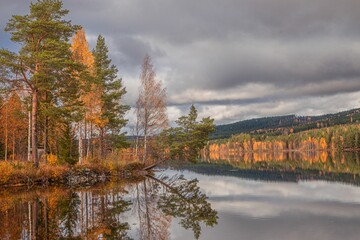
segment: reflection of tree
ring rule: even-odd
[[[164,176],[159,179],[149,176],[153,180],[165,187],[166,191],[161,196],[158,202],[158,207],[166,214],[180,219],[180,224],[186,229],[191,229],[194,233],[194,238],[199,239],[201,232],[201,228],[200,223],[202,222],[208,226],[214,226],[217,222],[217,212],[211,208],[211,206],[207,199],[206,195],[200,191],[200,189],[197,185],[199,180],[195,179],[189,181],[181,177],[177,176],[170,178]]]
[[[71,238],[75,235],[76,228],[78,221],[80,200],[78,195],[74,192],[70,192],[67,198],[61,199],[58,206],[59,206],[60,214],[60,225],[65,227],[64,228],[64,236]]]
[[[169,231],[171,217],[178,218],[182,227],[193,230],[194,237],[198,239],[201,233],[201,228],[200,224],[203,223],[207,226],[214,226],[217,222],[217,212],[211,208],[211,206],[207,199],[206,195],[201,192],[198,186],[198,180],[187,180],[180,176],[175,176],[171,178],[163,176],[156,178],[150,176],[141,183],[136,185],[136,198],[134,210],[136,209],[140,224],[139,229],[140,239],[169,239],[170,236]]]
[[[117,188],[111,185],[111,190],[94,188],[90,190],[75,191],[67,189],[54,189],[50,191],[40,191],[34,190],[30,192],[12,193],[0,192],[0,239],[108,239],[127,239],[128,223],[122,220],[122,214],[129,209],[130,202],[123,200],[123,187]]]
[[[120,215],[125,212],[129,210],[130,202],[122,200],[123,199],[119,196],[112,195],[112,199],[110,200],[110,204],[107,205],[106,209],[103,213],[104,217],[103,221],[107,230],[104,234],[105,239],[124,239],[127,235],[127,230],[129,230],[129,225],[127,222],[123,223],[119,218]]]
[[[140,183],[136,184],[136,200],[134,203],[134,208],[137,212],[138,217],[139,221],[139,240],[165,240],[170,238],[169,230],[171,220],[170,216],[164,215],[157,207],[157,203],[159,196],[159,189],[154,182],[150,179],[146,178]]]
[[[208,226],[213,226],[217,220],[217,212],[211,209],[206,197],[199,189],[197,180],[187,180],[177,176],[172,178],[162,177],[158,179],[151,177],[146,178],[134,184],[128,184],[135,194],[135,201],[126,201],[127,194],[124,189],[124,185],[112,183],[98,187],[74,191],[70,189],[54,188],[46,190],[38,189],[28,192],[12,192],[0,191],[0,239],[126,239],[130,239],[130,226],[126,219],[131,205],[135,212],[129,220],[134,221],[134,216],[138,217],[139,229],[139,236],[132,236],[136,239],[147,240],[165,240],[170,238],[170,228],[172,216],[180,219],[180,223],[184,228],[192,230],[196,238],[200,237],[201,228],[199,224],[203,223]]]
[[[129,210],[130,202],[123,200],[123,194],[116,191],[110,192],[108,193],[109,189],[105,189],[104,191],[92,191],[85,195],[85,203],[82,215],[85,224],[80,225],[85,226],[85,230],[83,230],[83,234],[91,239],[129,239],[126,238],[129,227],[128,223],[122,221],[121,215],[125,212]],[[88,195],[90,195],[90,200],[88,200]]]

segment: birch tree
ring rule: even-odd
[[[162,87],[161,81],[157,80],[153,65],[150,56],[146,54],[142,65],[140,77],[140,82],[139,95],[136,104],[136,131],[138,135],[137,138],[138,138],[141,132],[144,138],[144,146],[143,161],[145,162],[148,152],[148,137],[159,133],[168,126],[168,120],[166,104],[166,89]]]
[[[81,112],[81,116],[77,125],[78,136],[79,162],[81,164],[83,159],[84,153],[84,139],[87,140],[87,125],[92,109],[97,108],[94,104],[99,96],[92,94],[93,92],[97,92],[97,86],[93,83],[94,67],[94,57],[92,53],[89,49],[89,45],[86,39],[85,32],[83,28],[82,28],[77,31],[75,35],[72,39],[72,47],[71,45],[73,59],[78,63],[82,65],[84,68],[78,79],[80,87],[79,90],[80,99],[79,100],[83,103],[83,107]]]

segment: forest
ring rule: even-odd
[[[294,133],[275,136],[243,134],[235,135],[227,139],[210,141],[202,151],[202,160],[214,163],[224,162],[234,165],[241,169],[266,169],[271,168],[286,169],[290,171],[297,169],[304,169],[322,171],[329,173],[339,173],[360,174],[359,166],[360,128],[358,124],[343,125],[305,131],[298,133]]]
[[[196,107],[191,106],[189,115],[178,118],[178,127],[170,128],[167,114],[166,89],[156,75],[151,57],[146,53],[140,71],[138,97],[133,107],[124,103],[124,96],[127,92],[117,67],[109,57],[111,53],[103,36],[99,34],[94,49],[90,48],[84,28],[74,24],[66,18],[69,10],[63,9],[63,3],[59,0],[39,0],[30,4],[29,14],[23,15],[14,15],[7,23],[5,31],[10,34],[12,42],[20,47],[16,53],[4,48],[0,49],[0,160],[0,167],[7,172],[25,171],[24,175],[31,175],[24,170],[32,169],[47,169],[51,166],[65,166],[80,165],[88,166],[100,165],[109,171],[136,162],[146,164],[150,158],[153,163],[158,158],[166,159],[171,156],[180,156],[184,159],[194,159],[207,141],[209,133],[214,130],[213,119],[205,118],[198,123]],[[125,118],[125,114],[132,110],[136,117],[134,126],[135,140],[131,142],[126,141],[124,128],[129,120]],[[43,173],[36,170],[34,179],[38,179]],[[4,178],[3,183],[12,176],[9,172]],[[175,133],[179,135],[177,141],[173,141]],[[191,135],[193,142],[187,141]]]
[[[274,136],[290,133],[294,133],[314,129],[352,123],[357,123],[360,119],[360,109],[354,109],[336,113],[317,116],[300,116],[292,115],[268,117],[251,119],[223,125],[217,125],[214,132],[210,135],[211,139],[216,139],[227,138],[242,133],[247,133]]]

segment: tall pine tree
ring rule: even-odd
[[[124,127],[127,121],[124,117],[125,113],[129,110],[129,106],[122,103],[122,97],[126,92],[125,87],[123,87],[122,80],[117,77],[117,67],[111,63],[111,60],[108,55],[108,48],[106,45],[104,37],[99,35],[96,46],[93,52],[94,58],[95,79],[96,83],[101,89],[101,114],[96,122],[100,133],[100,154],[102,158],[106,155],[105,151],[109,143],[114,147],[120,147],[125,145],[124,135],[120,133],[123,126]]]
[[[31,94],[32,102],[32,159],[36,167],[40,166],[37,152],[38,144],[38,116],[40,96],[44,96],[46,91],[59,99],[53,101],[58,106],[64,104],[64,101],[70,102],[64,97],[60,97],[61,94],[68,94],[73,91],[77,92],[72,76],[76,65],[71,57],[71,53],[69,39],[78,27],[71,24],[71,22],[63,19],[68,14],[68,10],[63,9],[63,5],[61,0],[40,0],[30,4],[30,13],[24,16],[16,15],[11,18],[8,23],[5,30],[11,33],[11,40],[21,45],[21,49],[17,54],[4,49],[0,50],[0,65],[5,66],[14,73],[7,81],[11,83],[15,87],[20,87],[28,89]]]

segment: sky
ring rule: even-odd
[[[99,33],[105,37],[110,53],[110,57],[119,70],[119,74],[128,92],[125,98],[126,103],[133,106],[137,97],[140,69],[144,55],[148,53],[152,58],[158,78],[162,81],[168,92],[168,114],[172,122],[181,115],[186,114],[192,103],[198,108],[200,117],[212,116],[217,124],[224,124],[251,118],[292,114],[301,115],[316,115],[335,112],[360,107],[360,1],[354,0],[180,0],[63,0],[64,7],[71,11],[66,18],[84,27],[90,46],[94,47]],[[28,13],[30,0],[0,0],[0,28],[3,29],[11,15],[22,15]],[[0,47],[16,49],[16,45],[9,42],[9,34],[0,30]],[[133,118],[131,112],[128,116],[131,124]]]

